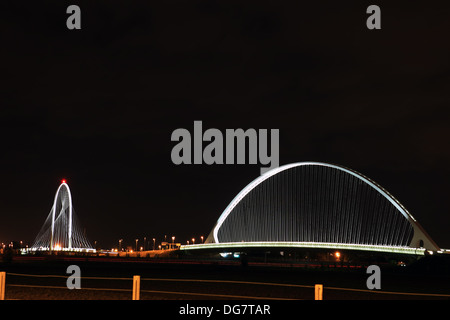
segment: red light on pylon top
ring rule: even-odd
[[[62,183],[66,183],[66,179],[62,179],[61,182]]]

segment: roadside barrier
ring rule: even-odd
[[[188,292],[180,291],[142,290],[141,289],[141,281],[183,282],[188,282],[234,284],[242,284],[260,286],[271,286],[301,288],[305,288],[314,289],[314,300],[323,300],[323,296],[324,290],[334,290],[358,292],[362,292],[376,294],[398,295],[413,296],[450,298],[450,294],[428,293],[399,292],[389,291],[372,290],[332,287],[324,287],[323,284],[309,285],[263,282],[242,281],[234,280],[219,280],[197,279],[179,279],[157,278],[142,278],[138,275],[134,275],[133,278],[103,277],[81,277],[81,279],[108,280],[119,280],[132,282],[132,289],[114,288],[102,288],[84,287],[80,290],[112,291],[125,292],[132,292],[131,296],[132,300],[140,300],[141,293],[149,293],[175,295],[193,296],[212,297],[216,297],[230,299],[244,299],[277,300],[294,300],[289,298],[277,297],[249,296],[243,295],[236,295],[213,293]],[[13,287],[39,288],[48,289],[68,289],[64,286],[34,285],[24,284],[8,284],[8,286]],[[7,274],[11,276],[43,278],[63,278],[67,279],[67,276],[61,275],[44,275],[11,273]],[[6,272],[0,272],[0,300],[5,300],[6,284]]]

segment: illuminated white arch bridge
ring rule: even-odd
[[[63,251],[86,252],[91,252],[95,251],[82,228],[76,216],[73,208],[71,192],[66,180],[63,180],[56,192],[52,208],[36,238],[30,249],[32,251]]]
[[[211,249],[225,252],[229,251],[254,248],[299,248],[353,250],[419,255],[442,251],[404,206],[388,192],[377,183],[355,171],[341,166],[318,162],[302,162],[285,165],[267,172],[250,183],[235,197],[221,215],[204,244],[182,246],[180,250],[198,250]]]

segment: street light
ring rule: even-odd
[[[201,239],[202,244],[203,242],[204,237],[203,236],[200,237]]]
[[[138,244],[138,240],[140,239],[135,239],[136,243],[136,251],[138,251],[138,246],[137,248]]]
[[[119,239],[119,251],[122,251],[122,243],[123,239]]]
[[[337,259],[338,260],[339,260],[341,255],[339,251],[338,250],[335,254],[335,256]]]
[[[174,244],[175,236],[172,236],[172,250],[174,246]]]
[[[155,250],[155,243],[156,239],[154,237],[153,239],[153,250]]]
[[[192,238],[192,244],[195,244],[195,238]]]

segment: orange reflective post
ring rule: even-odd
[[[0,272],[0,300],[4,300],[5,298],[5,286],[6,272]]]
[[[139,275],[135,275],[134,277],[133,275],[133,287],[132,300],[140,300],[140,277]]]
[[[323,300],[323,285],[321,284],[316,284],[315,287],[315,300]]]

